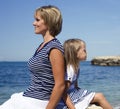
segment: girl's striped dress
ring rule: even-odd
[[[77,72],[79,73],[75,73],[72,66],[70,65],[71,66],[67,67],[66,76],[65,74],[65,79],[70,81],[71,83],[71,85],[69,89],[68,88],[68,93],[72,101],[75,106],[76,109],[86,109],[89,105],[91,101],[95,95],[95,92],[92,92],[84,89],[78,88],[76,88],[74,84],[78,79],[80,71]],[[67,109],[67,107],[63,100],[60,101],[62,102],[58,105],[57,109]]]

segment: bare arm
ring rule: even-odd
[[[63,94],[65,86],[64,73],[65,75],[65,67],[64,69],[65,64],[63,54],[57,49],[52,49],[50,53],[50,56],[49,57],[51,62],[53,74],[54,78],[55,84],[53,88],[53,90],[48,104],[46,108],[47,109],[55,109],[55,108],[60,100]]]
[[[68,88],[69,88],[71,83],[69,82],[71,81],[66,81],[65,84],[66,86],[65,91],[63,97],[63,99],[69,109],[75,109],[74,105],[71,100],[68,94],[67,93]]]

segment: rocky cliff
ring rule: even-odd
[[[96,57],[91,60],[91,64],[94,65],[108,66],[120,66],[120,56],[100,56]]]

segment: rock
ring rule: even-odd
[[[92,105],[91,105],[86,109],[104,109],[102,107],[94,105],[93,103]]]
[[[94,65],[108,66],[120,66],[120,56],[99,56],[101,57],[96,57],[91,60],[91,64]]]

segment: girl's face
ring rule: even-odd
[[[86,60],[87,56],[85,43],[84,45],[83,41],[81,47],[79,50],[77,54],[77,58],[82,61],[82,60]]]
[[[48,28],[45,24],[44,20],[42,19],[38,13],[36,13],[35,18],[35,22],[34,20],[33,25],[35,28],[35,32],[36,34],[40,34],[44,35],[48,29]]]

